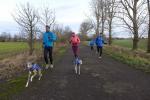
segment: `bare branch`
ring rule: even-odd
[[[12,15],[14,19],[22,28],[22,29],[26,31],[26,34],[28,34],[28,41],[30,49],[30,53],[28,54],[32,54],[33,50],[33,42],[35,30],[36,24],[38,23],[39,19],[37,12],[36,12],[32,6],[28,3],[25,5],[23,5],[17,6],[16,14],[14,14]]]
[[[54,25],[55,21],[55,11],[52,10],[47,7],[45,8],[44,8],[42,13],[40,22],[45,26],[45,25],[49,25],[51,29],[52,25]]]

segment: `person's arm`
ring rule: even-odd
[[[43,42],[42,44],[43,48],[46,44],[47,40],[44,32],[43,37],[43,41],[41,42]]]
[[[57,37],[55,33],[51,33],[51,35],[49,35],[49,41],[54,42],[57,40]]]
[[[53,41],[56,41],[57,40],[57,36],[54,32],[53,34]]]
[[[91,46],[91,40],[89,43],[89,46]]]
[[[78,36],[78,43],[80,43],[80,38]]]
[[[104,39],[102,39],[102,43],[105,44]]]
[[[102,40],[103,44],[107,44],[106,40],[105,42],[103,38]]]
[[[70,45],[72,42],[72,36],[69,41]]]
[[[93,45],[95,45],[95,38],[93,41]]]
[[[97,45],[97,37],[95,40],[95,44]]]

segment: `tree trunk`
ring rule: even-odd
[[[31,31],[29,39],[29,55],[32,55],[33,51],[33,32],[31,27]]]
[[[147,52],[150,53],[150,25],[149,23],[149,27],[148,36],[148,41],[147,48]]]
[[[147,52],[150,53],[150,7],[149,0],[147,0],[148,9],[149,17],[149,24],[148,29],[149,27],[148,32],[148,37],[147,48]]]
[[[102,24],[102,32],[101,30],[102,34],[104,34],[104,26],[105,22],[104,15],[104,9],[103,5],[104,5],[102,1],[102,20],[101,18],[102,22],[101,20]]]
[[[99,19],[97,17],[97,24],[96,31],[96,35],[100,34],[99,33]]]
[[[109,24],[109,40],[108,41],[110,46],[112,43],[112,30],[111,21]]]
[[[104,22],[105,24],[103,17],[102,20],[103,18],[102,23],[102,34],[104,34]]]
[[[133,12],[133,33],[134,31],[133,35],[134,33],[133,44],[133,50],[139,49],[138,48],[138,43],[139,39],[138,34],[138,30],[137,17],[137,7],[136,9],[137,3],[138,1],[135,0],[134,3],[135,1],[134,5],[133,9],[134,7]]]
[[[134,34],[133,43],[133,50],[139,49],[138,48],[138,43],[139,39],[138,38],[138,34],[136,34],[138,33]]]
[[[109,42],[108,40],[110,46],[112,43],[112,32],[110,27],[112,26],[109,26],[110,30],[109,28]]]

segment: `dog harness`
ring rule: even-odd
[[[33,64],[31,68],[29,69],[30,71],[37,70],[37,71],[42,69],[41,68],[38,64]]]
[[[79,65],[80,63],[80,59],[78,58],[76,58],[74,62],[74,64],[75,64]]]

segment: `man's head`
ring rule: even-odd
[[[103,34],[101,33],[96,36],[103,36]]]
[[[100,36],[103,36],[102,32],[101,34],[100,32]]]
[[[48,25],[46,25],[46,32],[49,32],[50,30],[50,26]]]

